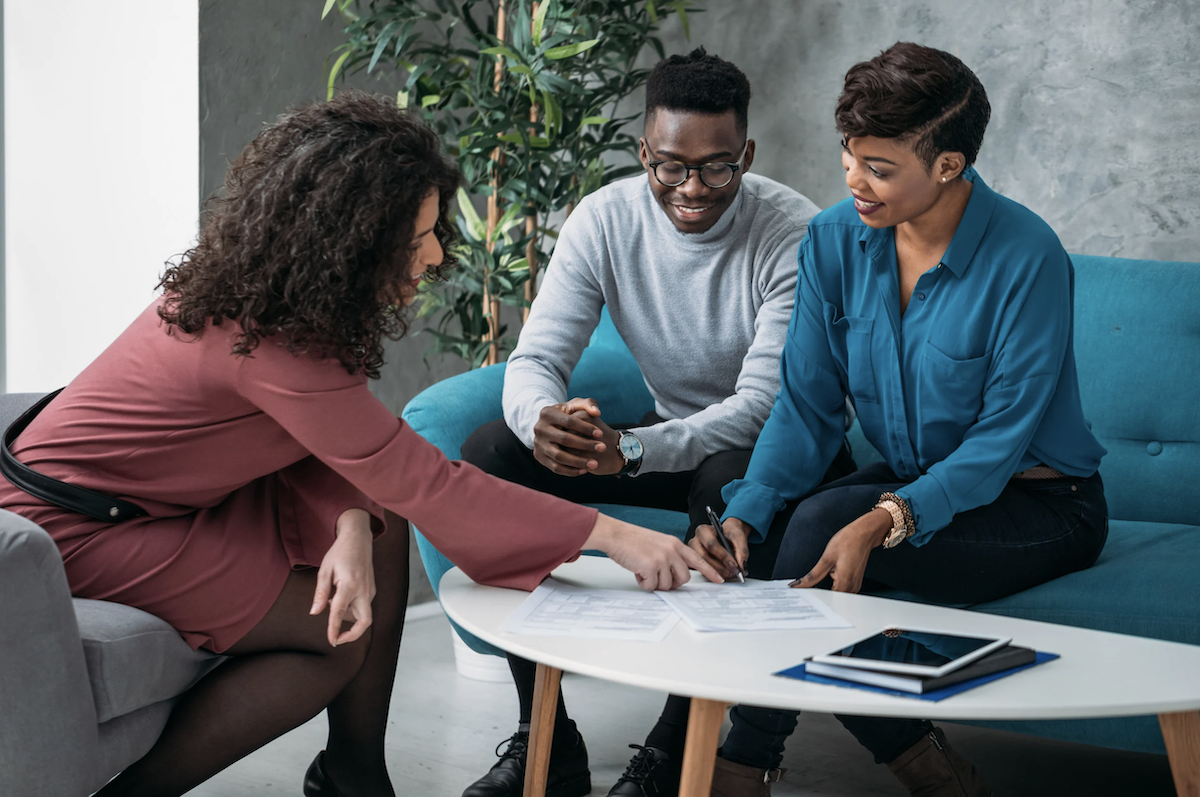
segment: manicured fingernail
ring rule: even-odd
[[[319,603],[314,603],[310,609],[310,615],[314,615],[318,614],[319,610]]]
[[[802,581],[802,577],[794,580],[787,585],[790,587],[798,587]]]

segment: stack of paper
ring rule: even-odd
[[[790,589],[785,581],[749,581],[745,584],[694,582],[675,591],[654,593],[579,587],[549,578],[533,592],[501,627],[502,631],[524,634],[654,641],[661,641],[681,618],[697,631],[739,631],[838,628],[853,627],[808,590]]]

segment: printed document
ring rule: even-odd
[[[694,629],[700,631],[737,631],[848,628],[853,626],[834,612],[810,590],[788,588],[788,581],[749,581],[744,584],[729,583],[718,584],[695,580],[675,591],[662,591],[654,593],[670,606]]]
[[[501,631],[523,634],[661,642],[678,621],[679,616],[653,592],[598,589],[571,585],[548,577],[501,626]]]

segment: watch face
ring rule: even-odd
[[[643,456],[643,448],[640,440],[634,434],[626,433],[621,435],[619,442],[619,449],[624,458],[629,461],[638,460]]]

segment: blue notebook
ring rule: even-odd
[[[854,688],[883,694],[935,702],[1058,658],[1058,654],[1038,651],[1033,662],[1010,669],[990,674],[924,693],[916,693],[886,688],[808,673],[805,664],[801,664],[775,673],[775,675],[829,685]]]

